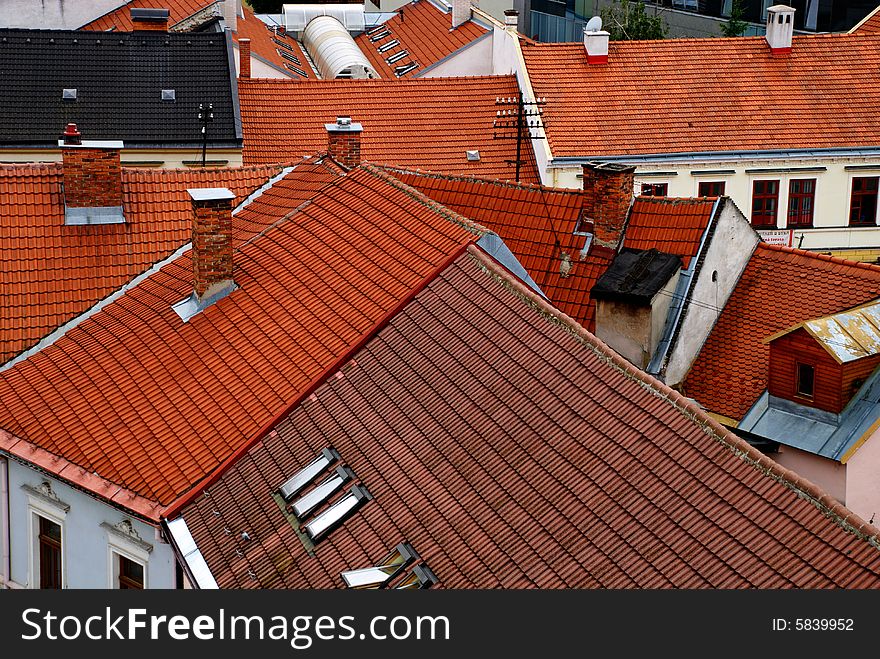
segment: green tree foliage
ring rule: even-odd
[[[723,37],[735,37],[742,36],[749,24],[743,18],[745,11],[742,0],[733,0],[730,17],[727,22],[720,25],[720,32]]]
[[[611,40],[638,40],[661,39],[666,36],[667,28],[662,16],[658,14],[648,15],[643,1],[634,2],[630,0],[613,0],[613,2],[601,9],[600,14],[603,21],[603,28],[609,32]]]
[[[255,13],[266,14],[277,14],[282,13],[282,7],[285,3],[284,0],[246,0],[247,4],[251,6]]]

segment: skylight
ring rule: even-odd
[[[345,483],[353,478],[354,474],[349,468],[341,466],[337,468],[335,473],[328,478],[305,495],[292,504],[292,509],[297,518],[302,518],[323,503]]]
[[[285,63],[285,67],[290,70],[304,78],[308,78],[308,75],[305,70],[293,65]]]
[[[384,44],[377,49],[379,53],[383,53],[388,51],[400,44],[399,40],[395,39]]]
[[[377,589],[383,587],[396,576],[408,565],[420,557],[408,543],[401,543],[376,566],[355,570],[346,571],[341,573],[342,579],[349,588],[362,589]]]
[[[384,29],[369,36],[369,40],[374,43],[390,35],[391,35],[391,31],[386,27]]]
[[[409,55],[408,51],[404,50],[396,53],[387,58],[386,61],[388,64],[392,64],[403,59]]]
[[[303,526],[309,537],[314,541],[319,539],[341,523],[362,505],[373,498],[363,486],[354,485],[345,496]]]
[[[283,51],[277,50],[278,54],[283,58],[289,61],[291,61],[297,65],[301,65],[300,59],[296,56],[290,53]]]
[[[418,63],[408,63],[403,65],[395,67],[394,71],[397,77],[399,77],[419,67]]]
[[[395,586],[395,589],[427,589],[438,581],[437,577],[429,567],[424,564],[420,564],[413,567],[411,574],[400,583]]]
[[[339,454],[332,447],[323,449],[316,459],[303,468],[283,484],[280,489],[281,495],[288,501],[321,473],[333,463],[340,459]]]
[[[292,46],[277,38],[277,36],[273,36],[272,41],[276,44],[289,51],[293,50]]]

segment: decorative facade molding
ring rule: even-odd
[[[36,487],[26,484],[21,485],[21,489],[28,493],[28,495],[61,511],[66,514],[70,509],[70,505],[62,501],[53,490],[50,481],[43,481]]]
[[[107,522],[103,522],[99,525],[111,535],[126,542],[131,544],[148,553],[152,552],[154,546],[142,539],[131,521],[126,518],[114,525]]]

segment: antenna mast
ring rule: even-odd
[[[493,121],[493,139],[516,139],[516,159],[504,161],[510,164],[515,164],[515,179],[518,183],[520,178],[521,165],[528,161],[522,157],[522,148],[524,143],[533,139],[546,139],[544,135],[535,134],[538,130],[545,127],[543,120],[543,107],[546,103],[546,98],[536,98],[530,101],[526,100],[521,90],[516,97],[496,98],[496,106],[503,106],[496,113],[496,117]]]

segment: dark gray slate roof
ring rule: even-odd
[[[4,81],[0,102],[0,146],[55,145],[67,122],[76,123],[85,140],[123,140],[127,147],[154,145],[201,145],[201,126],[198,119],[199,103],[213,103],[214,120],[208,127],[208,145],[241,145],[241,126],[229,33],[170,33],[137,32],[127,33],[47,30],[0,29],[0,80]],[[174,89],[175,102],[161,100],[162,89]],[[63,89],[77,89],[76,100],[62,100]]]
[[[678,256],[652,249],[644,251],[624,248],[616,257],[604,274],[597,281],[590,292],[592,299],[613,300],[649,304],[658,291],[662,289],[672,276],[683,264]]]

